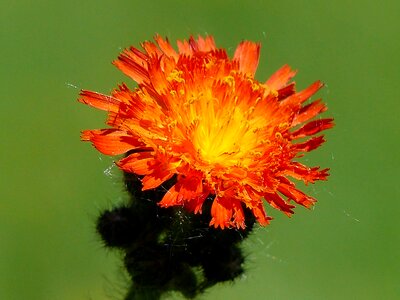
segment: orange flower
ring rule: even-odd
[[[303,104],[324,85],[319,80],[304,90],[296,92],[294,82],[289,82],[296,72],[286,65],[273,74],[264,84],[254,78],[259,59],[260,44],[247,41],[240,43],[231,60],[224,49],[217,49],[212,36],[193,38],[177,42],[179,51],[175,51],[168,41],[157,35],[154,42],[143,42],[142,51],[132,47],[124,51],[113,64],[137,83],[138,87],[132,90],[123,84],[109,96],[85,90],[81,92],[80,102],[108,112],[107,124],[113,128],[82,131],[82,140],[89,141],[101,152],[107,155],[130,154],[116,163],[122,170],[142,176],[143,190],[153,189],[177,174],[177,181],[158,204],[163,207],[179,205],[195,213],[201,213],[203,203],[208,196],[214,196],[211,212],[212,216],[210,226],[245,228],[244,206],[250,209],[261,225],[267,225],[271,218],[267,216],[263,207],[263,201],[291,216],[293,207],[290,200],[309,208],[316,200],[297,189],[289,177],[309,183],[327,179],[328,170],[317,167],[308,167],[295,160],[304,154],[319,147],[324,141],[323,135],[314,135],[333,126],[333,119],[312,119],[327,109],[320,99],[307,104]]]

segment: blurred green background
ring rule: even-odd
[[[127,282],[122,270],[119,254],[103,248],[94,230],[94,222],[99,211],[123,200],[123,189],[118,172],[113,166],[112,159],[100,155],[88,144],[79,142],[79,130],[104,127],[105,114],[77,103],[76,98],[81,88],[107,93],[120,82],[132,83],[110,64],[122,49],[153,37],[157,32],[173,41],[197,34],[213,34],[219,46],[227,48],[231,54],[240,40],[247,39],[262,42],[262,51],[257,78],[263,81],[286,62],[299,71],[296,80],[299,90],[319,78],[328,85],[319,93],[329,105],[327,116],[334,116],[337,126],[327,133],[328,144],[304,159],[307,164],[332,168],[330,180],[305,189],[320,200],[312,212],[299,207],[291,220],[276,211],[267,210],[276,218],[268,228],[259,228],[246,244],[248,259],[246,276],[234,283],[217,286],[204,295],[201,299],[400,299],[400,241],[398,216],[400,209],[398,176],[399,160],[399,129],[400,1],[215,1],[20,1],[2,0],[0,7],[1,41],[0,54],[1,66],[0,83],[1,87],[0,276],[0,299],[10,300],[29,299],[122,299]]]

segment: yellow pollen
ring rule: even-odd
[[[168,75],[167,80],[170,82],[174,81],[179,82],[185,82],[185,81],[182,77],[183,72],[181,71],[179,71],[175,69],[176,70],[170,71],[172,72]]]
[[[259,90],[260,88],[259,84],[253,83],[252,86],[252,90],[255,91]]]
[[[235,80],[233,76],[229,75],[227,77],[226,75],[223,79],[223,81],[229,85],[231,87],[235,84]]]
[[[279,129],[282,130],[289,127],[289,124],[286,122],[282,123],[279,124]]]
[[[277,90],[274,89],[269,92],[275,97],[278,97],[279,94]]]
[[[174,129],[172,128],[176,127],[177,123],[177,120],[173,120],[172,122],[168,123],[168,126],[167,124],[168,129]]]
[[[248,78],[248,80],[251,84],[252,90],[255,91],[259,90],[261,87],[259,83],[251,78]]]

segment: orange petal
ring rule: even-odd
[[[197,42],[199,50],[205,52],[212,51],[216,49],[216,46],[214,40],[212,36],[206,36],[205,40],[203,37],[199,36]]]
[[[199,48],[197,41],[195,40],[193,36],[190,36],[189,41],[190,48],[191,48],[193,52],[198,52],[200,51]]]
[[[289,80],[294,77],[297,71],[291,69],[289,65],[284,65],[277,71],[266,81],[266,85],[272,90],[278,90],[286,86]]]
[[[324,136],[319,136],[317,137],[313,137],[305,142],[301,143],[293,144],[292,149],[293,149],[297,152],[309,152],[317,148],[322,145],[325,141]]]
[[[222,198],[215,198],[212,205],[211,210],[211,214],[212,218],[210,222],[210,226],[212,225],[216,228],[221,227],[219,228],[224,229],[225,227],[229,228],[230,226],[230,221],[232,217],[232,210],[230,207],[229,209],[225,207],[227,200]]]
[[[298,180],[303,180],[306,184],[309,183],[313,183],[318,180],[326,180],[329,175],[328,173],[329,169],[322,169],[322,170],[318,167],[313,167],[311,168],[304,165],[298,162],[292,162],[285,171],[284,175],[293,177],[294,178]]]
[[[129,105],[133,105],[132,104],[133,99],[137,98],[137,94],[136,94],[127,87],[126,84],[122,84],[118,86],[118,89],[113,90],[112,95],[112,97],[118,100],[122,103]],[[139,101],[135,102],[135,106],[136,105],[140,104],[137,102]],[[120,108],[121,110],[121,105]]]
[[[178,205],[182,205],[182,199],[178,199],[179,193],[175,190],[175,186],[171,187],[168,192],[166,192],[164,196],[160,202],[158,202],[158,206],[159,205],[162,207],[168,207]]]
[[[260,52],[260,44],[248,41],[244,41],[239,44],[236,50],[234,56],[234,60],[239,61],[239,70],[244,73],[250,74],[254,76],[258,65]]]
[[[292,122],[292,127],[305,122],[313,118],[319,114],[327,110],[327,108],[325,104],[324,103],[323,104],[321,99],[319,99],[303,107],[299,110],[298,114],[296,114]]]
[[[182,54],[190,56],[192,55],[193,51],[188,41],[184,40],[182,41],[178,40],[177,42],[178,50],[179,48],[179,53]]]
[[[234,226],[239,229],[239,228],[243,229],[246,227],[245,222],[245,218],[243,209],[242,205],[240,201],[236,199],[231,199],[233,208],[233,218],[232,222],[233,226]]]
[[[201,211],[201,206],[207,196],[208,196],[209,192],[205,191],[203,193],[203,186],[201,178],[195,177],[178,178],[177,183],[172,187],[170,189],[159,204],[162,206],[183,205],[191,211],[196,210],[197,213],[200,209]],[[185,203],[189,203],[188,207]]]
[[[161,201],[157,204],[160,205],[162,207],[167,207],[179,205],[183,205],[183,199],[180,194],[177,190],[176,188],[176,184],[170,188],[165,194]]]
[[[84,90],[83,89],[80,93],[81,97],[77,100],[82,103],[102,110],[115,112],[118,111],[118,108],[121,101],[117,98],[105,95],[95,92]]]
[[[309,208],[317,201],[314,198],[307,195],[295,188],[293,184],[288,181],[290,183],[281,183],[278,189],[279,192],[293,200],[297,203],[308,208]]]
[[[317,81],[315,82],[305,89],[285,99],[281,102],[281,105],[299,105],[303,103],[313,95],[321,88],[323,87],[323,83],[321,81]]]
[[[169,57],[173,57],[175,61],[177,61],[179,56],[178,55],[169,42],[168,39],[164,40],[161,36],[157,34],[154,38],[160,48],[164,53],[166,55]]]
[[[92,142],[93,146],[102,153],[108,155],[117,155],[125,153],[135,148],[142,146],[142,144],[134,137],[126,132],[115,129],[102,129],[100,130],[88,130],[82,131],[81,140],[86,141]]]
[[[150,57],[159,57],[162,55],[162,51],[153,43],[148,41],[146,41],[142,43],[142,47],[146,52],[149,58]]]
[[[153,173],[156,162],[154,158],[154,154],[148,150],[143,152],[133,153],[117,162],[116,164],[123,170],[130,173],[134,173],[138,175],[147,175]]]
[[[265,226],[269,224],[270,223],[269,221],[273,218],[267,216],[266,214],[263,206],[262,203],[259,203],[258,205],[251,208],[254,215],[261,226]]]
[[[161,62],[159,57],[152,57],[149,59],[150,65],[149,63],[148,75],[153,87],[157,93],[162,94],[166,91],[169,85],[164,72],[161,70],[161,66],[160,64]]]
[[[297,139],[313,135],[324,130],[332,128],[334,126],[333,119],[331,118],[326,118],[328,119],[323,119],[312,121],[306,124],[297,130],[292,133],[291,134],[291,139]]]
[[[289,204],[281,197],[278,194],[274,193],[265,193],[264,195],[264,199],[273,207],[276,209],[280,210],[286,214],[286,215],[290,216],[294,213],[292,209],[296,207],[294,206]]]
[[[188,199],[188,200],[184,205],[187,210],[196,214],[198,213],[202,213],[202,206],[204,202],[207,198],[209,196],[209,192],[202,192],[201,194],[197,195],[191,199]]]
[[[171,177],[175,174],[170,171],[166,170],[162,170],[154,167],[153,173],[144,177],[143,176],[142,182],[143,186],[142,191],[146,190],[153,189],[159,186],[164,182],[171,178]]]
[[[278,100],[282,100],[294,94],[295,92],[295,83],[292,83],[284,87],[277,90],[278,95],[277,98]]]
[[[203,192],[203,186],[201,178],[195,177],[190,177],[189,173],[187,178],[178,181],[180,188],[180,193],[182,194],[183,198],[187,200],[191,199],[195,196]]]
[[[119,68],[123,73],[130,77],[139,84],[140,84],[148,79],[147,64],[146,60],[147,56],[135,48],[132,47],[131,49],[127,49],[119,55],[118,59],[112,63]]]
[[[301,91],[296,94],[301,103],[305,101],[311,97],[313,95],[321,88],[325,85],[320,81],[318,80],[305,89]]]

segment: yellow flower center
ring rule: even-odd
[[[206,102],[206,108],[200,111],[201,115],[197,119],[195,130],[193,132],[192,141],[201,161],[210,165],[220,165],[225,167],[247,165],[252,162],[249,156],[257,146],[258,138],[258,128],[261,124],[249,118],[249,112],[245,112],[237,106],[232,106],[225,109],[219,109],[215,106],[219,104],[217,98]]]
[[[242,144],[241,140],[243,137],[243,131],[245,127],[248,127],[243,119],[241,112],[237,109],[234,112],[230,113],[222,120],[210,116],[205,120],[201,120],[194,135],[195,137],[195,146],[198,150],[200,157],[208,163],[214,163],[212,164],[223,163],[225,166],[229,160],[232,164],[232,155],[237,159],[240,153]]]

